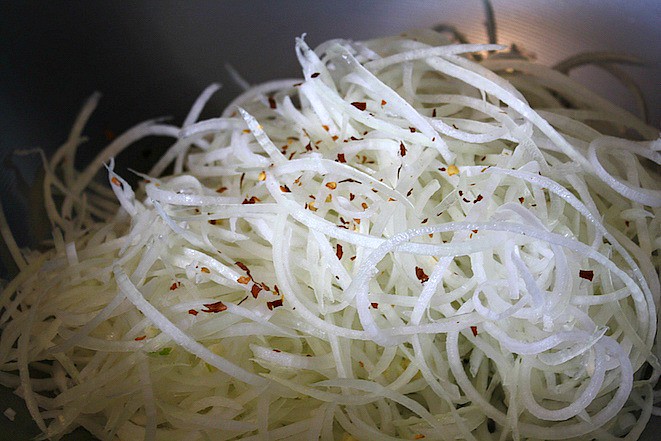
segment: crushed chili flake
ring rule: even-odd
[[[203,306],[208,309],[202,309],[202,312],[209,313],[216,313],[221,312],[227,310],[227,306],[221,301],[217,302],[208,304],[203,304]]]
[[[273,349],[273,352],[280,353],[281,353],[281,350],[277,349]]]
[[[320,74],[319,72],[315,72],[311,74],[311,78],[317,78]]]
[[[473,200],[473,203],[476,203],[482,200],[483,200],[483,196],[480,194],[479,193],[475,200]]]
[[[212,225],[216,225],[217,224],[217,220],[215,219],[210,219],[212,220],[208,220],[208,223]]]
[[[594,272],[591,270],[579,270],[579,277],[580,277],[589,281],[592,281],[594,276]]]
[[[276,109],[277,105],[276,106],[276,102],[273,96],[268,96],[268,100],[269,106],[271,109]]]
[[[244,285],[249,283],[251,279],[250,277],[246,276],[240,276],[237,280],[238,283],[240,284],[244,284]]]
[[[274,286],[274,293],[278,295],[280,294],[280,292],[278,287],[275,283]]]
[[[362,202],[361,205],[361,207],[365,210],[369,209],[368,208],[368,204],[366,202]]]
[[[395,199],[391,197],[389,197],[388,199],[388,203],[389,202],[395,201]]]
[[[170,290],[173,291],[180,287],[181,286],[181,282],[180,282],[176,281],[178,282],[173,282],[171,286],[170,285]]]
[[[217,189],[216,190],[217,193],[222,193],[226,191],[228,187],[222,186]]]
[[[114,177],[112,177],[111,180],[112,184],[114,184],[116,186],[121,187],[122,185],[118,178]]]
[[[332,138],[333,141],[336,141],[339,137],[337,135],[333,135]]]
[[[383,106],[387,104],[387,101],[382,99],[381,101],[381,105]]]
[[[198,311],[194,309],[189,309],[188,312],[188,314],[195,316],[198,315]]]
[[[350,257],[350,261],[354,261],[356,258],[355,254],[354,256]]]
[[[366,102],[352,102],[351,105],[362,111],[366,110]]]
[[[322,128],[326,131],[328,132],[329,130],[329,126],[327,125],[322,125]]]
[[[206,274],[210,274],[210,270],[206,267],[202,267],[200,270],[201,272]]]
[[[336,246],[336,256],[338,259],[339,260],[342,258],[343,254],[343,250],[342,245],[338,243]]]
[[[426,283],[424,282],[428,281],[429,277],[424,271],[421,267],[416,266],[415,268],[416,276],[422,283]]]
[[[273,310],[275,308],[283,306],[283,300],[281,299],[277,299],[273,301],[267,301],[267,307],[269,310]]]
[[[518,199],[521,204],[523,204],[525,200],[525,199],[524,197],[519,197]]]
[[[409,127],[409,129],[411,133],[415,133],[417,129],[414,127]]]
[[[263,282],[261,282],[259,283],[263,290],[268,291],[270,292],[271,290],[269,286]]]
[[[262,287],[257,284],[253,284],[253,285],[251,288],[251,293],[254,298],[257,298],[258,294],[262,291]]]
[[[280,187],[280,191],[284,193],[290,193],[291,191],[288,187],[287,185],[281,185]]]
[[[412,194],[413,190],[413,188],[412,188],[407,192],[406,196],[408,197]]]
[[[421,223],[422,224],[423,224],[427,223],[429,219],[427,218],[426,218],[422,220]]]
[[[371,302],[371,307],[375,309],[378,309],[378,303],[376,302]]]
[[[354,218],[353,221],[357,224],[359,225],[361,222],[362,221],[358,218]]]
[[[245,177],[245,172],[241,174],[240,179],[239,188],[242,189],[242,187]]]
[[[146,339],[146,335],[145,335],[138,337],[134,338],[135,341],[141,341]]]
[[[437,113],[436,108],[433,108],[432,113],[431,117],[432,116],[434,119],[437,115]]]
[[[337,188],[337,183],[333,181],[325,183],[325,186],[330,189],[333,190]]]
[[[312,147],[311,142],[308,142],[306,146],[305,145],[305,150],[309,152],[310,151],[312,151]]]
[[[448,175],[451,176],[459,174],[459,170],[457,166],[453,164],[454,165],[449,165],[447,171]]]
[[[406,155],[407,151],[407,150],[403,142],[400,142],[399,148],[400,154],[402,157]]]
[[[444,167],[440,167],[438,170],[442,172],[445,172],[446,170],[446,168]]]
[[[250,273],[249,268],[242,262],[238,261],[234,263],[241,269],[247,273]]]
[[[250,133],[250,130],[248,129],[243,129],[242,132],[248,134],[246,133]]]
[[[474,232],[472,233],[478,233],[478,229],[474,229],[470,231]]]
[[[260,202],[261,200],[255,196],[252,196],[248,199],[244,199],[242,202],[242,204],[255,204],[256,202]]]
[[[353,193],[349,193],[349,200],[352,201],[355,199],[355,195]]]
[[[358,361],[359,366],[362,368],[364,368],[364,363],[362,361]]]
[[[340,181],[338,182],[341,183],[347,183],[345,182],[353,183],[357,183],[361,182],[351,178],[347,178]]]
[[[424,439],[426,436],[423,434],[416,434],[414,437],[414,439],[418,440],[419,439]]]
[[[478,334],[478,330],[477,326],[470,326],[471,331],[473,335],[473,336],[477,336]]]
[[[338,153],[337,156],[337,160],[341,163],[346,163],[346,161],[344,153]]]

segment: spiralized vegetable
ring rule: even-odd
[[[46,251],[19,250],[2,218],[2,233],[21,270],[1,295],[0,382],[22,396],[44,438],[58,439],[80,425],[102,440],[378,440],[637,439],[652,413],[659,414],[659,345],[655,343],[659,308],[660,133],[555,70],[524,60],[484,56],[503,46],[451,44],[444,34],[425,30],[364,42],[331,39],[312,51],[301,37],[295,43],[304,78],[274,81],[245,90],[220,117],[198,122],[201,110],[219,86],[211,85],[195,103],[181,128],[156,119],[141,123],[113,141],[81,172],[72,167],[85,124],[100,98],[94,94],[85,105],[67,141],[45,165],[45,204],[53,229],[53,248]],[[173,145],[134,190],[114,169],[113,157],[147,135],[174,137]],[[106,170],[109,184],[100,186],[93,178]]]

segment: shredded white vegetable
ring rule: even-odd
[[[661,205],[661,142],[658,131],[581,86],[562,73],[526,60],[485,56],[503,46],[452,44],[445,34],[422,30],[364,42],[331,40],[312,50],[301,37],[295,44],[304,79],[278,80],[248,88],[219,117],[198,122],[202,109],[219,87],[211,84],[196,101],[181,127],[154,120],[138,124],[107,146],[82,172],[72,168],[83,129],[100,98],[96,94],[85,104],[67,142],[45,164],[44,201],[53,229],[52,249],[21,251],[0,213],[0,230],[20,270],[0,295],[0,382],[22,396],[44,439],[58,439],[79,426],[102,440],[482,440],[636,440],[652,414],[661,415],[659,346],[656,341],[660,306],[659,262]],[[172,146],[134,189],[116,170],[113,156],[150,134],[174,138]],[[93,180],[106,171],[107,186]]]

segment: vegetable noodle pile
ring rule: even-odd
[[[141,123],[114,140],[82,171],[72,168],[83,130],[99,99],[95,94],[85,104],[67,141],[45,165],[44,203],[53,229],[52,250],[19,250],[5,223],[1,230],[20,271],[1,294],[0,382],[22,396],[43,437],[56,439],[81,426],[101,440],[479,440],[636,439],[658,408],[659,346],[655,343],[659,304],[660,132],[554,70],[521,58],[495,55],[504,46],[453,44],[445,34],[422,30],[364,42],[331,39],[313,50],[299,37],[295,49],[305,78],[277,80],[246,89],[218,118],[198,121],[201,110],[219,86],[206,88],[180,127],[156,119]],[[134,189],[114,169],[113,157],[147,135],[171,137],[174,143]],[[94,181],[99,171],[108,175],[107,184]]]

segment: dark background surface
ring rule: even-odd
[[[0,198],[11,226],[22,246],[33,245],[48,224],[30,209],[31,187],[39,176],[40,164],[37,155],[16,157],[11,151],[39,147],[50,153],[64,141],[82,103],[94,90],[104,95],[85,132],[91,140],[80,150],[82,164],[105,144],[105,133],[109,130],[118,134],[136,123],[153,117],[168,115],[180,123],[197,95],[212,81],[224,84],[202,116],[215,117],[240,90],[229,77],[224,64],[229,63],[250,83],[300,75],[293,48],[294,38],[306,32],[310,46],[335,37],[362,39],[397,33],[415,27],[431,27],[441,23],[454,25],[474,43],[487,42],[481,0],[319,1],[287,0],[274,2],[264,1],[177,1],[89,2],[85,1],[23,2],[0,1]],[[645,92],[653,126],[661,127],[661,26],[661,2],[655,0],[513,1],[493,1],[500,44],[517,43],[544,64],[553,64],[567,56],[590,50],[609,50],[635,55],[649,62],[649,67],[625,67]],[[592,68],[581,68],[571,75],[632,111],[635,103],[623,87],[603,73]],[[144,172],[162,150],[142,147],[126,153],[119,159]],[[21,434],[11,439],[24,439],[36,433],[23,413],[23,424],[11,423],[0,414],[0,431],[8,428]],[[9,403],[8,391],[0,391],[0,413],[8,406],[21,411],[20,401]],[[1,265],[0,275],[6,277],[10,265]]]

